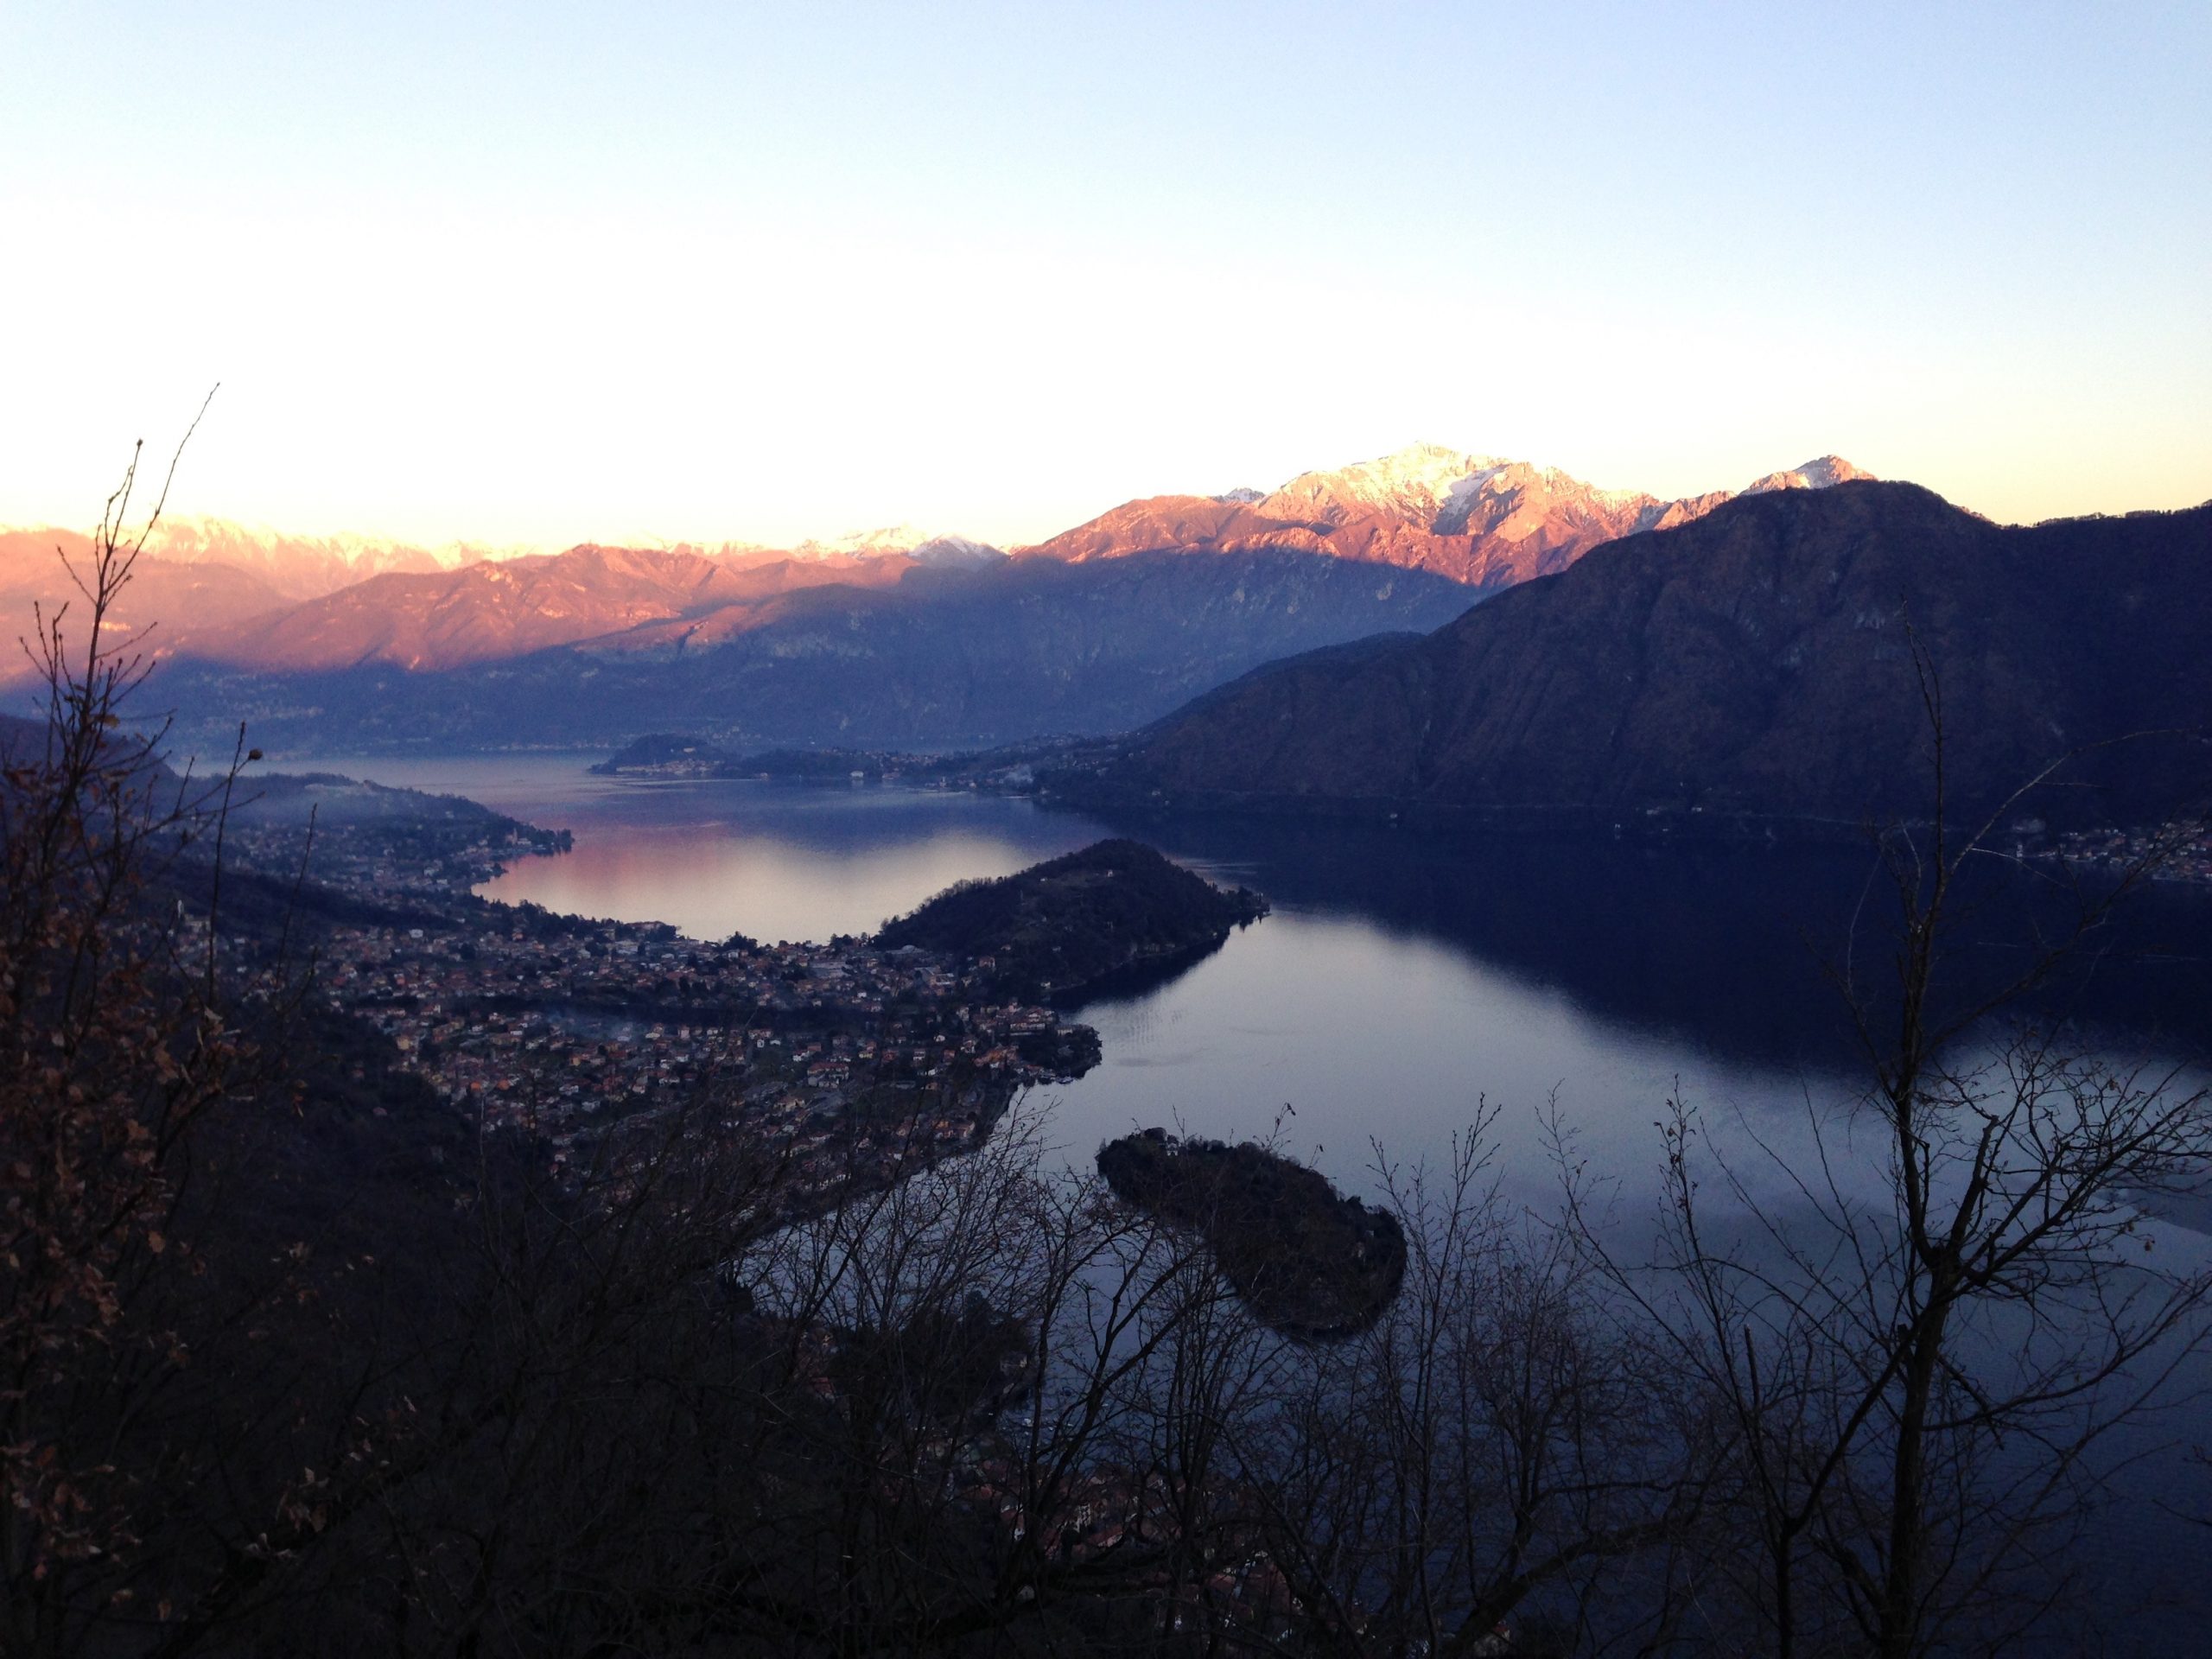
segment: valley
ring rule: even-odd
[[[0,1659],[2170,1659],[2212,1625],[2212,8],[1323,5],[400,6],[0,6],[8,395],[0,398]]]
[[[2147,1124],[2125,1189],[2093,1173],[2065,1212],[2070,1238],[2146,1240],[2183,1315],[2212,1291],[2198,1109],[2207,1092],[2203,663],[2210,508],[2006,528],[1831,458],[1715,496],[1670,502],[1421,446],[1274,492],[1140,500],[1037,549],[890,531],[804,550],[584,548],[499,559],[315,549],[302,564],[150,560],[147,597],[206,609],[193,628],[118,608],[117,687],[176,706],[139,728],[80,696],[54,724],[7,719],[8,788],[68,826],[90,789],[159,856],[116,929],[176,1002],[221,995],[200,1027],[238,1045],[246,1112],[211,1135],[213,1168],[276,1198],[190,1224],[246,1263],[269,1231],[308,1233],[278,1252],[316,1286],[286,1326],[369,1362],[385,1341],[350,1287],[424,1286],[440,1352],[600,1340],[591,1300],[637,1231],[653,1354],[743,1352],[728,1405],[772,1425],[732,1479],[773,1528],[747,1548],[791,1573],[781,1470],[850,1471],[880,1516],[880,1458],[843,1462],[834,1425],[915,1437],[917,1476],[978,1560],[1025,1551],[1039,1514],[1058,1542],[1027,1582],[1174,1603],[1172,1579],[1126,1541],[1149,1529],[1170,1552],[1302,1549],[1312,1525],[1281,1512],[1301,1414],[1325,1423],[1414,1354],[1603,1351],[1543,1372],[1541,1401],[1595,1408],[1652,1481],[1630,1500],[1652,1538],[1711,1538],[1731,1522],[1672,1507],[1731,1455],[1666,1417],[1675,1398],[1713,1396],[1655,1347],[1697,1338],[1655,1300],[1670,1250],[1696,1274],[1793,1274],[1832,1311],[1859,1291],[1803,1264],[1807,1240],[1857,1248],[1902,1180],[1856,1138],[1896,1118],[1886,1033],[1939,1029],[1940,1133],[1997,1122],[2012,1180],[2072,1181],[2084,1164],[2034,1148]],[[1936,1345],[2031,1412],[2100,1328],[2126,1364],[2157,1352],[2170,1327],[2069,1303],[2047,1357],[1988,1310]],[[2131,1481],[2156,1506],[2075,1550],[2123,1595],[2174,1597],[2201,1484],[2185,1463]],[[1160,1487],[1120,1434],[1237,1421],[1257,1471]],[[1305,1617],[1293,1573],[1252,1568],[1222,1589],[1218,1616],[1239,1630]],[[2101,1479],[2149,1455],[2150,1418],[2123,1411],[2091,1462]],[[1934,893],[1949,948],[1869,979],[1859,965],[1911,943]],[[1573,1516],[1545,1523],[1606,1564],[1646,1564],[1642,1529],[1579,1542]],[[1563,1592],[1530,1580],[1469,1604],[1543,1612]],[[1848,1376],[1869,1355],[1832,1316],[1812,1336]],[[541,1410],[531,1391],[493,1388],[478,1410],[510,1427]],[[1446,1439],[1505,1433],[1489,1405],[1440,1418]],[[1648,1616],[1626,1579],[1599,1585],[1612,1624]],[[1054,1484],[1036,1440],[1047,1417],[1071,1450]],[[423,1467],[483,1463],[465,1427]],[[203,742],[245,766],[234,784],[204,783]],[[608,1397],[642,1400],[614,1344]],[[1216,1402],[1199,1378],[1276,1390]]]

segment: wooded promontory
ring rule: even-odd
[[[1029,1001],[1066,998],[1077,990],[1098,988],[1119,976],[1194,957],[1221,944],[1235,928],[1267,914],[1266,899],[1246,888],[1224,891],[1138,842],[1113,838],[1000,879],[961,882],[881,928],[877,943],[886,950],[908,946],[976,959],[1000,993]]]
[[[1164,1221],[1203,1236],[1228,1281],[1263,1322],[1288,1335],[1318,1339],[1353,1334],[1376,1322],[1398,1291],[1407,1260],[1403,1233],[1395,1216],[1337,1192],[1323,1174],[1266,1147],[1177,1137],[1154,1128],[1106,1143],[1096,1156],[1099,1171],[1118,1198]]]

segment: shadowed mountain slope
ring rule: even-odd
[[[895,588],[809,587],[741,604],[668,596],[671,616],[522,655],[414,672],[377,653],[337,667],[284,674],[188,658],[165,664],[153,692],[192,721],[250,720],[257,742],[296,751],[338,746],[442,747],[616,745],[645,731],[696,733],[738,748],[824,742],[864,747],[983,745],[1050,734],[1126,731],[1284,652],[1395,629],[1432,629],[1463,611],[1474,595],[1443,577],[1294,552],[1261,551],[1197,559],[1175,551],[1085,564],[1016,559],[976,569],[909,568]]]
[[[1618,815],[1647,810],[1769,814],[1845,820],[1928,810],[1929,739],[1910,651],[1916,635],[1941,673],[1954,795],[1960,805],[1987,804],[2067,752],[2140,732],[2212,728],[2212,509],[1996,527],[1916,486],[1860,481],[1825,491],[1786,490],[1737,499],[1686,525],[1615,542],[1556,576],[1515,588],[1422,639],[1264,667],[1141,733],[1102,780],[1107,791],[1308,810],[1414,805]],[[2038,810],[2127,822],[2203,796],[2212,779],[2212,751],[2197,735],[2135,741],[2085,756],[2069,773],[2099,789],[2039,803]]]

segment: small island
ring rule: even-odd
[[[1309,1340],[1349,1336],[1371,1325],[1393,1300],[1403,1276],[1407,1250],[1396,1217],[1338,1193],[1322,1174],[1265,1147],[1176,1137],[1156,1127],[1106,1143],[1096,1156],[1099,1170],[1117,1198],[1165,1222],[1196,1231],[1206,1240],[1228,1281],[1262,1321],[1287,1335]]]
[[[998,995],[1065,1003],[1076,994],[1109,990],[1116,981],[1180,965],[1218,946],[1234,929],[1267,914],[1267,900],[1245,887],[1225,892],[1137,841],[1113,838],[998,880],[963,881],[883,926],[875,941],[881,950],[911,947],[973,960]]]

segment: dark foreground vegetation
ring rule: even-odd
[[[1396,1217],[1336,1192],[1324,1176],[1269,1147],[1174,1137],[1155,1128],[1103,1145],[1097,1155],[1098,1170],[1117,1198],[1204,1237],[1230,1282],[1262,1322],[1286,1335],[1311,1338],[1343,1337],[1373,1325],[1399,1290],[1406,1263],[1405,1239]]]
[[[1401,1289],[1367,1327],[1330,1344],[1287,1340],[1229,1287],[1205,1242],[1044,1157],[1037,1118],[1018,1107],[978,1148],[784,1225],[790,1162],[773,1141],[736,1134],[715,1080],[561,1165],[524,1125],[498,1130],[423,1088],[383,1036],[320,998],[312,910],[232,919],[220,859],[236,770],[195,780],[161,767],[126,723],[138,665],[108,651],[99,623],[132,554],[112,515],[85,583],[90,615],[48,632],[48,721],[0,736],[0,1652],[13,1656],[1036,1655],[1927,1654],[2017,1650],[2023,1631],[2103,1611],[2121,1637],[2151,1630],[2070,1576],[2066,1542],[2094,1520],[2096,1437],[2172,1395],[2212,1281],[2139,1247],[2134,1194],[2185,1186],[2212,1149],[2201,1101],[2162,1076],[2114,1074],[2050,1033],[2015,1027],[1968,1049],[2007,984],[1955,995],[1945,945],[1965,847],[1893,836],[1882,849],[1882,988],[1840,975],[1868,1050],[1857,1145],[1828,1151],[1873,1171],[1872,1188],[1798,1182],[1760,1227],[1719,1225],[1702,1192],[1756,1190],[1705,1143],[1687,1106],[1661,1113],[1668,1202],[1648,1249],[1622,1253],[1562,1124],[1560,1210],[1533,1219],[1491,1194],[1478,1120],[1441,1166],[1376,1169],[1404,1257]]]
[[[1266,900],[1243,887],[1226,893],[1138,842],[1116,838],[1004,877],[958,883],[910,914],[887,923],[877,937],[884,948],[910,946],[987,961],[1001,990],[1026,998],[1066,998],[1082,990],[1099,988],[1116,976],[1195,957],[1220,944],[1233,929],[1266,915]]]

